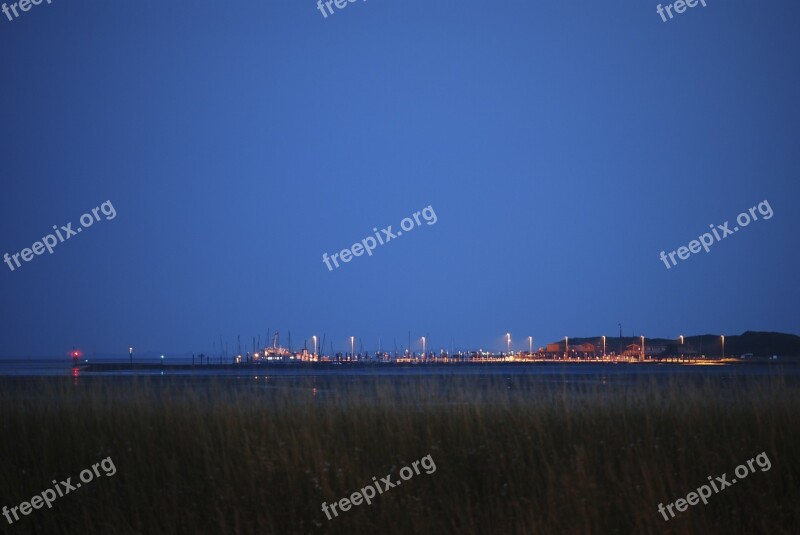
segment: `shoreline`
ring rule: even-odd
[[[73,366],[79,370],[85,372],[130,371],[190,371],[194,370],[203,371],[215,370],[222,371],[286,370],[325,370],[342,371],[354,369],[441,369],[487,367],[498,368],[506,367],[510,368],[537,367],[603,365],[616,366],[620,365],[643,366],[722,366],[733,365],[737,366],[766,365],[798,365],[798,360],[788,359],[781,361],[761,360],[717,359],[700,361],[650,360],[646,361],[570,360],[547,360],[504,362],[478,361],[474,362],[303,362],[270,362],[243,364],[226,364],[194,365],[190,364],[130,363],[103,362]]]

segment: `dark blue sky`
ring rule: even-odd
[[[430,348],[476,346],[502,349],[506,330],[520,349],[531,334],[538,344],[568,336],[615,334],[621,321],[625,332],[649,336],[770,330],[798,333],[797,245],[800,144],[799,4],[795,1],[737,2],[711,0],[663,24],[652,2],[577,2],[373,1],[352,3],[325,20],[312,0],[224,2],[54,2],[33,7],[11,23],[0,14],[0,166],[4,187],[0,217],[0,254],[20,252],[51,231],[110,199],[117,213],[14,270],[0,263],[1,356],[61,355],[74,345],[100,353],[125,353],[129,344],[144,352],[208,352],[220,335],[227,341],[291,329],[294,345],[323,332],[341,350],[353,334],[372,350],[380,334],[385,349],[427,333]],[[682,245],[766,199],[775,217],[755,223],[668,270],[657,256]],[[333,254],[431,204],[437,220],[329,272],[321,254]]]

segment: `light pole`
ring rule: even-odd
[[[604,335],[602,336],[603,348],[603,359],[607,358],[606,357],[606,336]]]
[[[318,336],[314,335],[312,337],[314,345],[314,351],[313,355],[316,359],[317,349],[317,337]]]
[[[422,346],[422,357],[425,358],[426,354],[426,338],[424,335],[422,338],[421,336]]]
[[[529,353],[532,358],[533,353],[532,352],[532,343],[533,339],[532,336],[529,336]]]
[[[354,336],[352,336],[350,337],[351,345],[351,358],[355,359],[354,350]]]
[[[506,333],[507,343],[507,357],[510,353],[510,346],[511,338],[510,333]]]
[[[679,336],[680,340],[680,346],[681,344],[680,353],[680,360],[683,360],[683,354],[684,336],[682,335]]]
[[[641,341],[641,351],[640,360],[644,361],[645,349],[645,339],[643,335],[641,337],[640,335]]]
[[[724,335],[721,335],[722,347],[722,359],[726,358],[725,357],[724,350],[725,339]]]
[[[129,350],[130,364],[132,368],[132,358],[133,346],[129,347]]]
[[[569,337],[565,336],[565,359],[569,357],[568,338]]]

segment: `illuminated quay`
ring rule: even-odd
[[[240,344],[235,354],[228,353],[226,344],[220,343],[221,351],[186,355],[141,355],[134,358],[134,347],[129,347],[125,359],[108,362],[85,358],[81,350],[74,348],[69,352],[74,368],[111,370],[138,369],[239,368],[300,365],[313,367],[382,366],[406,366],[492,364],[503,365],[549,363],[644,363],[711,364],[786,359],[792,360],[794,355],[800,355],[800,340],[793,335],[747,331],[741,335],[717,335],[679,336],[673,339],[647,337],[642,335],[625,337],[568,337],[535,348],[532,336],[524,337],[525,347],[515,349],[510,333],[505,333],[498,343],[504,346],[500,351],[481,348],[470,350],[431,348],[431,340],[426,336],[413,340],[419,351],[395,346],[393,351],[383,351],[379,340],[374,351],[364,350],[361,340],[352,335],[343,339],[345,351],[335,351],[330,340],[324,335],[321,342],[315,334],[302,342],[302,349],[292,350],[290,336],[286,347],[279,343],[278,332],[273,336],[270,345],[265,347],[254,339],[251,351],[243,351]],[[321,351],[326,338],[329,342],[329,352]]]
[[[724,336],[708,335],[690,338],[682,336],[673,339],[658,339],[648,340],[645,336],[623,337],[611,339],[605,336],[590,338],[566,338],[537,348],[533,348],[533,337],[526,337],[528,349],[512,350],[510,332],[503,336],[507,351],[491,351],[483,349],[460,351],[449,351],[445,349],[429,350],[427,337],[419,338],[420,351],[404,349],[400,351],[356,351],[355,337],[347,337],[348,351],[330,351],[326,353],[319,351],[316,336],[312,336],[313,348],[308,347],[295,351],[277,344],[250,352],[239,353],[233,356],[232,363],[239,365],[251,365],[308,362],[333,363],[337,364],[354,363],[421,364],[553,362],[612,362],[616,363],[653,362],[680,362],[689,363],[724,359]],[[708,356],[702,352],[704,346]]]

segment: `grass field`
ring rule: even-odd
[[[110,477],[100,477],[11,525],[0,516],[3,533],[157,534],[162,533],[351,533],[551,534],[556,533],[796,533],[800,522],[800,400],[797,386],[777,374],[741,381],[728,378],[688,378],[642,379],[614,384],[545,382],[524,377],[388,377],[322,381],[311,378],[283,381],[264,377],[217,380],[198,378],[73,378],[0,379],[1,460],[0,505],[15,506],[68,477],[77,482],[80,471],[110,456],[118,472]],[[656,508],[684,497],[712,477],[727,473],[763,451],[770,458],[771,470],[757,472],[666,522]],[[393,473],[430,453],[437,471],[415,476],[373,500],[328,520],[320,506],[344,498],[378,478]]]

